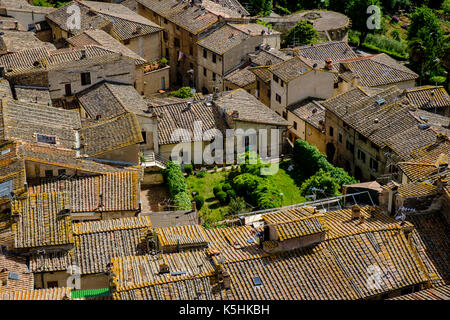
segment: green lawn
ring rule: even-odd
[[[217,172],[213,173],[207,173],[205,177],[201,178],[197,178],[196,176],[190,176],[186,178],[188,186],[188,190],[190,194],[194,191],[196,191],[205,198],[205,203],[200,211],[200,215],[204,218],[209,218],[214,221],[220,221],[225,219],[228,211],[228,206],[222,206],[215,198],[213,192],[213,188],[226,182],[227,172]],[[283,206],[301,203],[306,201],[304,197],[300,196],[300,192],[299,188],[294,181],[286,172],[286,171],[280,168],[277,174],[266,177],[269,179],[278,187],[283,194]]]
[[[278,186],[283,194],[283,206],[286,206],[294,204],[301,203],[306,201],[306,199],[300,195],[300,188],[296,185],[294,181],[286,172],[286,171],[280,168],[277,174],[267,177],[272,180],[274,185]]]
[[[219,221],[225,219],[224,214],[225,210],[227,210],[227,206],[221,206],[218,200],[215,199],[213,192],[213,188],[218,185],[225,183],[226,172],[217,172],[215,173],[207,173],[205,177],[201,178],[196,178],[198,177],[192,175],[187,178],[188,190],[191,196],[193,191],[196,191],[205,198],[205,202],[204,206],[200,209],[200,215],[204,214],[208,207],[211,211],[208,216],[215,221]],[[224,208],[221,210],[219,209]]]

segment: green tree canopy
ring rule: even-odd
[[[311,23],[306,20],[300,20],[295,27],[289,30],[287,34],[283,37],[283,46],[286,47],[292,45],[298,46],[313,43],[319,38],[319,35]]]
[[[424,6],[420,7],[411,16],[411,23],[408,30],[408,48],[410,56],[410,64],[412,69],[419,74],[422,80],[429,81],[429,79],[435,76],[443,76],[443,67],[440,59],[443,46],[443,32],[438,19],[435,15],[432,10]]]

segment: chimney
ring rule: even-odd
[[[327,58],[326,60],[325,58],[325,69],[331,70],[333,65],[332,60],[331,58]]]
[[[351,207],[352,211],[351,219],[353,220],[356,219],[360,218],[361,214],[361,210],[359,206],[359,205],[356,204]]]
[[[135,30],[135,34],[138,34],[142,32],[142,27],[141,26],[137,26]]]

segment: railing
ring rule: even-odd
[[[337,203],[337,208],[342,209],[340,201],[347,198],[347,197],[351,197],[354,203],[357,203],[355,196],[363,195],[364,194],[368,196],[370,200],[371,205],[374,206],[374,203],[368,191],[364,191],[355,193],[343,195],[317,200],[306,202],[301,203],[287,206],[256,211],[235,215],[240,218],[255,215],[265,214],[272,213],[284,210],[302,208],[300,207],[312,206],[316,207],[318,206],[322,206],[322,209],[326,209],[324,205],[328,205],[332,203]]]

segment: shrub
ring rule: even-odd
[[[172,199],[179,193],[187,191],[187,185],[181,170],[181,166],[176,162],[170,161],[167,165],[165,170],[163,172],[164,179],[169,189],[169,194]]]
[[[261,168],[270,166],[267,164],[263,164],[260,159],[257,153],[253,152],[247,152],[244,154],[240,154],[239,157],[245,157],[245,161],[241,166],[241,172],[244,173],[249,173],[253,175],[260,176],[261,174]]]
[[[174,198],[174,202],[178,210],[188,210],[192,209],[192,205],[188,194],[187,192],[179,192]]]
[[[184,166],[184,170],[188,176],[192,174],[193,172],[193,168],[192,164],[187,164]]]
[[[193,97],[193,95],[190,87],[183,87],[179,89],[170,93],[170,96],[181,98],[185,98],[184,99]]]
[[[245,200],[241,197],[236,197],[238,198],[234,198],[230,199],[229,208],[229,213],[234,215],[242,213],[245,210],[246,206]]]
[[[398,40],[393,39],[380,35],[372,34],[368,34],[364,44],[372,45],[372,46],[382,50],[388,53],[392,52],[405,57],[407,56],[407,44]]]
[[[266,181],[262,182],[264,183],[259,184],[255,191],[253,193],[252,197],[257,205],[259,209],[265,209],[278,207],[282,207],[282,200],[280,195],[281,191],[274,185]]]
[[[242,196],[249,196],[255,190],[258,185],[258,183],[263,179],[248,173],[244,173],[244,174],[239,175],[234,178],[233,181],[234,186],[235,186],[236,193]]]
[[[205,171],[201,171],[197,173],[196,177],[198,178],[202,178],[206,176],[207,172]]]
[[[234,198],[236,198],[236,192],[232,189],[228,190],[227,189],[226,193],[228,197],[229,201],[230,200]]]
[[[303,183],[300,189],[300,193],[304,196],[309,195],[313,193],[312,188],[324,189],[324,193],[317,193],[317,196],[322,198],[328,196],[332,196],[339,195],[339,191],[340,187],[335,178],[334,178],[327,172],[320,170],[316,174],[312,176]]]
[[[215,197],[219,191],[220,193],[222,190],[223,189],[219,186],[215,186],[214,188],[213,186],[213,193]]]
[[[216,199],[220,201],[219,202],[223,205],[227,204],[227,199],[228,201],[227,197],[228,198],[226,193],[222,191],[221,191],[216,194]]]
[[[233,189],[231,185],[228,183],[226,183],[222,185],[222,191],[227,192],[228,190],[232,190]]]
[[[197,210],[199,210],[203,207],[205,200],[203,196],[199,195],[195,196],[194,200],[196,204]]]
[[[192,197],[196,197],[194,196],[201,194],[196,190],[195,190],[191,192]]]

